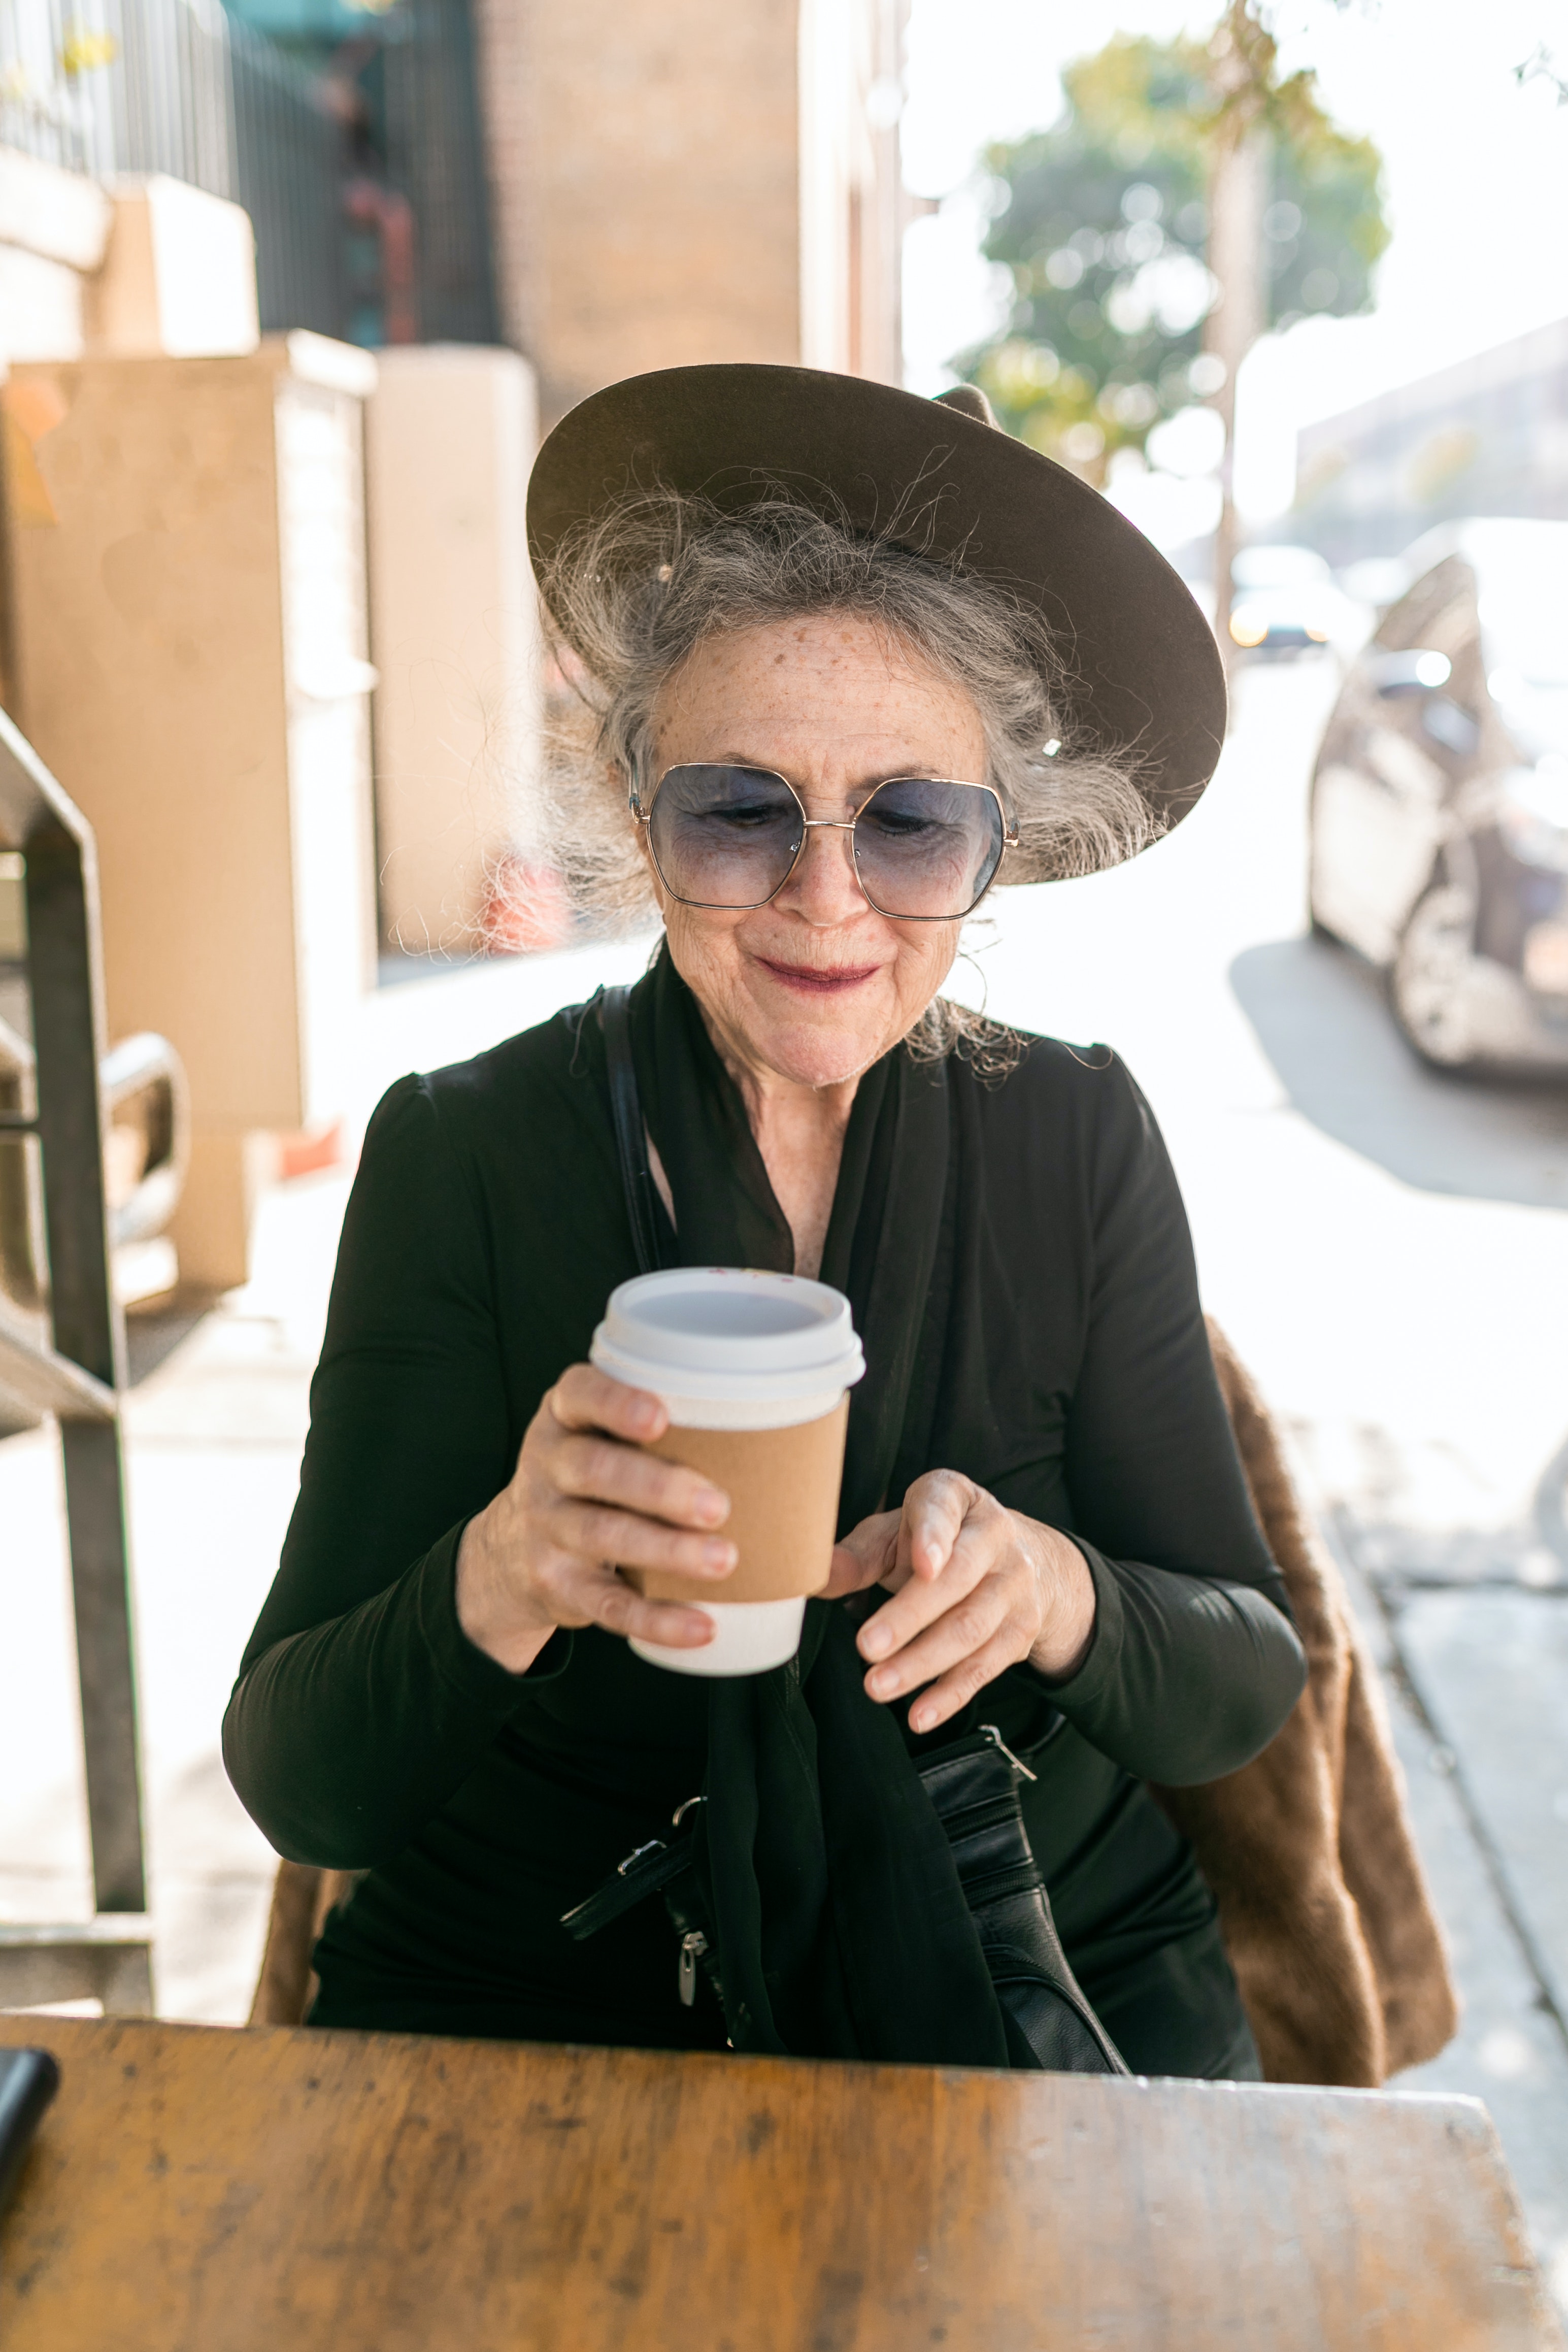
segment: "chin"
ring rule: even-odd
[[[868,1006],[857,1016],[846,1008],[836,1008],[832,1016],[788,1020],[770,1024],[767,1038],[758,1040],[767,1064],[780,1076],[797,1085],[820,1087],[844,1083],[857,1076],[887,1048],[888,1040],[885,1013],[879,1005],[877,1018]]]

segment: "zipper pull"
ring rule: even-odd
[[[1038,1775],[1019,1759],[1004,1743],[997,1727],[991,1725],[981,1725],[978,1729],[1002,1755],[1017,1773],[1032,1782],[1038,1781]]]
[[[693,1930],[684,1935],[680,1943],[678,1970],[678,1990],[681,2004],[691,2009],[695,2000],[697,1960],[708,1948],[706,1937],[701,1932]]]

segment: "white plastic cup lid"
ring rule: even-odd
[[[860,1380],[866,1367],[847,1298],[830,1286],[796,1276],[747,1269],[709,1267],[675,1269],[640,1276],[615,1288],[594,1336],[591,1360],[615,1378],[670,1398],[702,1400],[716,1396],[765,1402],[838,1393]]]

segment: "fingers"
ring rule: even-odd
[[[895,1549],[906,1579],[857,1635],[857,1646],[873,1664],[864,1680],[868,1695],[883,1705],[920,1690],[908,1716],[912,1730],[926,1733],[957,1713],[995,1676],[1030,1653],[1038,1618],[1038,1596],[1010,1516],[988,1495],[957,1474],[936,1473],[920,1481],[905,1499]]]
[[[918,1734],[927,1733],[961,1712],[982,1690],[1028,1652],[1015,1622],[1010,1621],[993,1639],[946,1674],[910,1707],[910,1727]]]
[[[561,1501],[546,1515],[548,1536],[564,1552],[589,1564],[612,1563],[617,1567],[663,1570],[706,1580],[718,1580],[732,1574],[737,1556],[735,1545],[727,1538],[673,1528],[659,1520],[599,1504]]]
[[[898,1535],[902,1522],[901,1512],[879,1513],[862,1521],[834,1547],[829,1580],[821,1597],[837,1599],[862,1590],[895,1570]]]
[[[946,1564],[971,1503],[981,1492],[957,1474],[940,1472],[925,1475],[910,1489],[901,1511],[875,1514],[862,1522],[835,1547],[830,1580],[823,1597],[841,1597],[884,1580],[896,1591],[914,1571],[929,1581]]]
[[[936,1575],[915,1573],[862,1628],[857,1641],[862,1655],[871,1660],[892,1658],[926,1627],[941,1620],[967,1599],[990,1573],[1010,1534],[1004,1514],[984,1496],[973,1517],[965,1524],[942,1570]],[[911,1681],[884,1678],[868,1677],[868,1687],[877,1698],[893,1697],[913,1685]]]
[[[865,1679],[869,1696],[887,1704],[925,1685],[982,1651],[1005,1624],[1015,1623],[1017,1638],[1014,1655],[1022,1655],[1029,1646],[1026,1630],[1015,1612],[1007,1579],[985,1575],[967,1595],[956,1601],[923,1632],[905,1642],[885,1664],[873,1667]],[[892,1602],[862,1631],[869,1633],[891,1612]],[[911,1585],[909,1592],[928,1590]]]
[[[540,1517],[549,1542],[593,1569],[604,1563],[716,1580],[732,1573],[737,1559],[735,1545],[714,1533],[729,1516],[729,1497],[699,1473],[647,1453],[641,1445],[603,1433],[608,1426],[655,1434],[668,1421],[661,1401],[581,1365],[566,1373],[549,1402],[558,1434],[545,1444],[543,1467],[547,1482]]]
[[[613,1561],[636,1568],[660,1568],[695,1576],[722,1576],[733,1570],[736,1555],[732,1543],[705,1540],[729,1517],[729,1497],[699,1473],[644,1452],[643,1442],[657,1437],[668,1425],[668,1413],[659,1398],[613,1380],[589,1365],[572,1366],[551,1393],[535,1465],[543,1481],[538,1496],[550,1540],[591,1562]]]
[[[468,1638],[511,1671],[521,1672],[538,1652],[540,1626],[599,1624],[607,1630],[676,1648],[699,1646],[713,1639],[713,1620],[695,1607],[647,1600],[615,1572],[615,1564],[718,1584],[736,1566],[736,1546],[717,1532],[730,1514],[729,1497],[700,1474],[644,1451],[668,1430],[670,1415],[661,1400],[584,1364],[570,1367],[543,1401],[524,1439],[512,1480],[465,1530],[458,1559],[458,1617]]]
[[[715,1636],[714,1621],[698,1608],[645,1599],[613,1571],[575,1561],[565,1564],[556,1580],[559,1589],[561,1622],[597,1624],[607,1632],[669,1647],[692,1648],[706,1645]]]
[[[560,1495],[583,1500],[602,1502],[668,1521],[673,1526],[716,1528],[729,1517],[729,1498],[700,1473],[606,1437],[573,1434],[560,1438],[549,1451],[550,1479]]]
[[[669,1423],[668,1412],[660,1397],[617,1381],[591,1364],[583,1363],[570,1367],[545,1400],[559,1426],[569,1430],[604,1430],[632,1444],[650,1444],[664,1433]]]
[[[904,1498],[899,1544],[899,1558],[916,1576],[929,1580],[940,1574],[946,1567],[965,1523],[977,1506],[990,1503],[991,1498],[961,1474],[941,1471],[925,1474],[912,1486]]]

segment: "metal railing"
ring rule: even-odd
[[[499,325],[494,292],[476,47],[469,0],[402,0],[407,22],[403,38],[384,49],[386,137],[389,173],[412,203],[416,226],[416,280],[420,339],[487,343],[498,340]]]
[[[307,327],[330,335],[358,332],[341,234],[350,162],[341,108],[328,94],[332,74],[314,72],[211,0],[0,0],[0,143],[90,176],[162,173],[243,204],[256,226],[260,319],[264,331]],[[378,36],[386,146],[382,193],[413,212],[412,331],[422,339],[493,341],[497,332],[469,0],[404,0]],[[389,316],[378,331],[399,339]]]
[[[0,1397],[57,1418],[62,1450],[97,1918],[76,1927],[0,1926],[0,2007],[98,1995],[109,2007],[149,2011],[152,1998],[128,1542],[119,1405],[124,1337],[111,1286],[110,1215],[104,1178],[103,1018],[95,853],[91,830],[15,728],[0,712],[0,850],[24,860],[26,921],[22,969],[32,1016],[26,1085],[0,1113],[0,1134],[34,1139],[40,1157],[48,1278],[47,1337],[0,1315]]]
[[[318,85],[303,69],[243,25],[230,21],[227,38],[234,177],[227,192],[249,212],[256,232],[259,315],[264,332],[305,328],[336,337],[343,332],[344,295],[340,228],[343,147],[341,126],[325,106]],[[161,0],[161,5],[183,5],[183,0]]]
[[[340,332],[342,306],[339,228],[342,137],[311,76],[266,40],[228,17],[218,0],[0,0],[0,143],[89,176],[162,173],[244,205],[256,231],[259,308],[264,330],[306,327],[328,333]]]
[[[233,194],[233,130],[227,61],[228,24],[218,0],[0,0],[0,142],[78,173],[103,178],[116,172],[168,173],[220,195]]]

